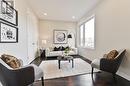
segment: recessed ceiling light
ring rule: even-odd
[[[45,17],[47,14],[48,13],[44,13]]]
[[[72,16],[72,19],[75,19],[75,16]]]

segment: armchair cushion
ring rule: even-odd
[[[94,68],[100,69],[100,59],[96,59],[92,61],[91,66]]]
[[[43,73],[42,69],[39,69],[41,68],[33,64],[30,65],[33,66],[34,70],[35,78],[35,80],[41,79],[39,78],[43,77]]]

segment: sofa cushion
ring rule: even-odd
[[[113,59],[118,55],[118,51],[117,50],[114,50],[110,51],[107,55],[107,59]]]
[[[55,48],[50,48],[53,49],[53,50],[49,50],[51,49],[49,48],[46,48],[46,56],[49,57],[57,56],[64,55],[64,51],[54,51],[54,49]],[[73,48],[75,47],[71,48],[69,46],[69,51],[68,55],[76,55],[77,53],[77,48]],[[65,46],[64,48],[66,48]]]
[[[70,50],[68,54],[70,55],[74,55],[76,53],[74,51]]]
[[[1,59],[12,68],[15,69],[20,68],[21,65],[19,60],[15,57],[11,55],[3,54],[2,56],[1,54]]]
[[[63,52],[61,51],[53,51],[49,53],[49,56],[59,56],[63,55]]]

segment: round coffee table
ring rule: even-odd
[[[61,61],[67,61],[72,62],[72,69],[74,66],[74,58],[71,56],[59,56],[57,57],[59,68],[60,70],[61,68]]]

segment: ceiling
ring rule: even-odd
[[[51,20],[66,21],[73,21],[73,22],[77,21],[82,17],[89,11],[97,5],[97,3],[98,3],[102,0],[28,0],[29,4],[33,10],[39,18],[39,19],[43,20],[41,19],[46,20]],[[45,14],[46,12],[47,14],[47,15]],[[74,18],[71,17],[74,16]]]

